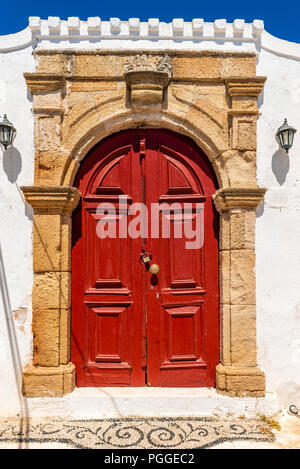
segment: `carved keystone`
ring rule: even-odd
[[[132,106],[138,106],[159,105],[163,103],[164,91],[168,85],[171,78],[172,70],[171,59],[166,55],[163,57],[156,57],[144,54],[131,57],[124,67],[124,77],[130,91],[130,101]]]

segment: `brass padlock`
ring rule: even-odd
[[[139,261],[141,264],[142,260],[144,264],[148,264],[151,261],[152,257],[152,253],[150,252],[146,253],[144,249],[140,254],[140,257]]]

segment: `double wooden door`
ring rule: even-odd
[[[82,195],[82,200],[73,215],[71,360],[76,365],[77,386],[141,386],[190,387],[215,385],[215,368],[218,362],[219,338],[218,317],[218,218],[212,200],[216,185],[212,170],[204,154],[188,139],[164,130],[149,129],[123,132],[104,140],[87,155],[80,168],[75,183]],[[159,272],[152,275],[153,264],[159,265]]]

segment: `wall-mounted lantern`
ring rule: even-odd
[[[6,150],[8,146],[12,145],[12,143],[16,134],[16,130],[13,125],[7,118],[6,114],[5,113],[2,122],[0,122],[0,143],[4,146],[5,150]]]
[[[287,119],[285,119],[283,124],[282,126],[278,128],[278,130],[276,134],[277,139],[279,142],[282,149],[286,151],[287,154],[289,150],[292,147],[294,138],[294,134],[298,131],[294,128],[288,125]]]

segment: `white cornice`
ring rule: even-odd
[[[251,53],[259,53],[261,48],[275,54],[294,59],[300,60],[300,44],[293,43],[276,38],[264,30],[264,23],[260,20],[255,20],[250,24],[241,19],[236,19],[233,23],[229,23],[224,19],[218,19],[213,22],[206,22],[200,18],[187,22],[180,18],[174,19],[169,23],[161,22],[156,18],[151,18],[145,23],[136,18],[131,18],[127,21],[122,21],[117,18],[112,18],[108,21],[103,21],[98,17],[93,17],[83,21],[76,17],[71,17],[66,20],[62,20],[58,17],[50,17],[46,20],[42,20],[38,17],[29,17],[29,27],[20,32],[5,36],[0,36],[0,52],[6,52],[18,50],[32,45],[39,50],[47,49],[112,50],[134,50],[138,51],[157,50],[191,51],[195,52],[208,51]]]
[[[261,38],[261,42],[262,48],[270,52],[284,57],[291,58],[296,60],[300,60],[300,44],[280,39],[270,34],[264,30]]]
[[[252,23],[247,23],[243,20],[236,20],[232,23],[228,23],[224,18],[213,22],[206,22],[200,18],[187,22],[180,18],[174,19],[169,23],[162,22],[155,18],[150,18],[147,22],[143,22],[136,18],[131,18],[127,21],[122,21],[117,18],[112,18],[108,21],[103,21],[98,17],[93,17],[83,21],[76,17],[71,17],[66,20],[62,20],[58,17],[49,17],[46,21],[37,17],[29,17],[29,27],[19,33],[0,37],[0,52],[19,49],[35,42],[38,49],[99,49],[114,50],[118,49],[137,50],[189,50],[193,51],[210,50],[237,52],[256,52],[255,45],[260,39],[264,26],[262,21],[256,20]]]
[[[29,46],[33,44],[36,40],[29,26],[27,28],[19,32],[13,34],[0,36],[0,53],[4,53],[22,49]]]
[[[38,41],[38,49],[65,48],[87,48],[116,49],[149,50],[164,50],[169,49],[178,50],[182,49],[195,51],[202,50],[216,50],[248,52],[255,52],[255,46],[264,28],[263,21],[257,20],[250,24],[240,20],[236,20],[232,23],[228,23],[225,19],[217,20],[213,22],[206,22],[200,18],[187,22],[180,18],[174,19],[169,23],[161,22],[156,18],[151,18],[146,22],[142,22],[137,18],[131,18],[127,21],[122,21],[118,18],[112,18],[108,21],[103,21],[98,17],[89,18],[85,22],[76,17],[72,17],[67,20],[61,20],[57,17],[50,17],[46,20],[41,20],[37,17],[31,17],[28,24]]]
[[[174,19],[169,23],[161,22],[156,18],[151,18],[146,22],[142,22],[137,18],[131,18],[127,21],[122,21],[118,18],[111,18],[110,21],[103,21],[98,17],[88,18],[87,21],[82,21],[76,17],[71,17],[66,20],[61,20],[57,17],[49,17],[48,20],[42,20],[37,17],[29,17],[29,27],[39,40],[48,39],[53,39],[76,38],[80,40],[85,38],[118,39],[135,39],[139,38],[151,40],[159,39],[187,40],[191,39],[198,40],[208,39],[215,40],[220,40],[224,39],[234,41],[238,40],[255,42],[262,32],[264,28],[263,22],[257,19],[252,23],[245,23],[244,20],[236,20],[232,23],[227,23],[226,19],[216,20],[212,23],[206,22],[202,19],[195,19],[191,22],[186,22],[181,18]]]

